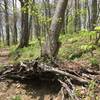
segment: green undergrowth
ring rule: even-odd
[[[91,63],[91,60],[92,58],[97,60],[98,63],[100,60],[100,47],[95,45],[96,33],[95,31],[89,32],[85,30],[84,30],[79,33],[70,34],[66,35],[68,34],[62,36],[61,34],[60,39],[60,40],[62,44],[59,52],[59,57],[63,59],[72,60],[82,60],[86,61],[85,60]]]
[[[21,48],[23,49],[15,49],[19,46],[11,46],[10,49],[10,62],[13,63],[14,62],[15,63],[21,61],[34,59],[40,56],[40,48],[38,40],[35,40],[35,39],[31,42],[30,43],[28,47]]]
[[[96,91],[98,86],[97,85],[95,81],[93,80],[92,79],[86,87],[81,87],[77,86],[75,92],[75,93],[80,99],[81,100],[100,100],[100,96],[96,94],[98,93],[94,92]]]
[[[66,34],[62,35],[61,33],[59,40],[60,40],[62,44],[60,49],[59,52],[58,57],[62,59],[73,60],[85,60],[91,62],[99,62],[100,60],[100,47],[99,47],[95,45],[94,45],[96,37],[96,33],[95,31],[89,32],[87,30],[83,30],[78,33],[68,34]],[[34,59],[38,57],[39,55],[40,57],[40,48],[41,48],[39,44],[38,40],[34,39],[29,43],[31,44],[27,47],[20,49],[16,50],[16,47],[18,46],[12,46],[10,49],[10,53],[11,57],[10,55],[11,60],[10,60],[11,62],[16,61],[14,62],[18,61],[22,61],[25,60]],[[95,59],[98,61],[94,61],[90,59]],[[43,41],[42,42],[43,44]]]
[[[0,42],[0,48],[4,47],[3,46],[3,43]]]

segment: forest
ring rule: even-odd
[[[100,100],[100,0],[0,0],[0,100]]]

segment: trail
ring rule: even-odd
[[[9,49],[7,48],[0,48],[0,65],[5,65],[9,63]]]

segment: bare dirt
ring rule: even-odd
[[[9,63],[9,49],[7,48],[0,48],[0,65],[5,65]]]
[[[47,83],[46,81],[46,85],[44,82],[39,83],[38,81],[38,84],[35,80],[35,82],[28,82],[27,84],[16,82],[11,81],[13,80],[8,80],[0,82],[0,100],[61,100],[62,96],[59,92],[58,94],[59,88],[57,88],[57,84],[53,83],[55,84]],[[17,96],[21,97],[19,98],[21,99],[13,99],[17,97]]]

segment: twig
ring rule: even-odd
[[[66,90],[71,98],[71,100],[79,100],[75,94],[73,90],[70,89],[68,85],[64,82],[60,80],[58,80]]]

